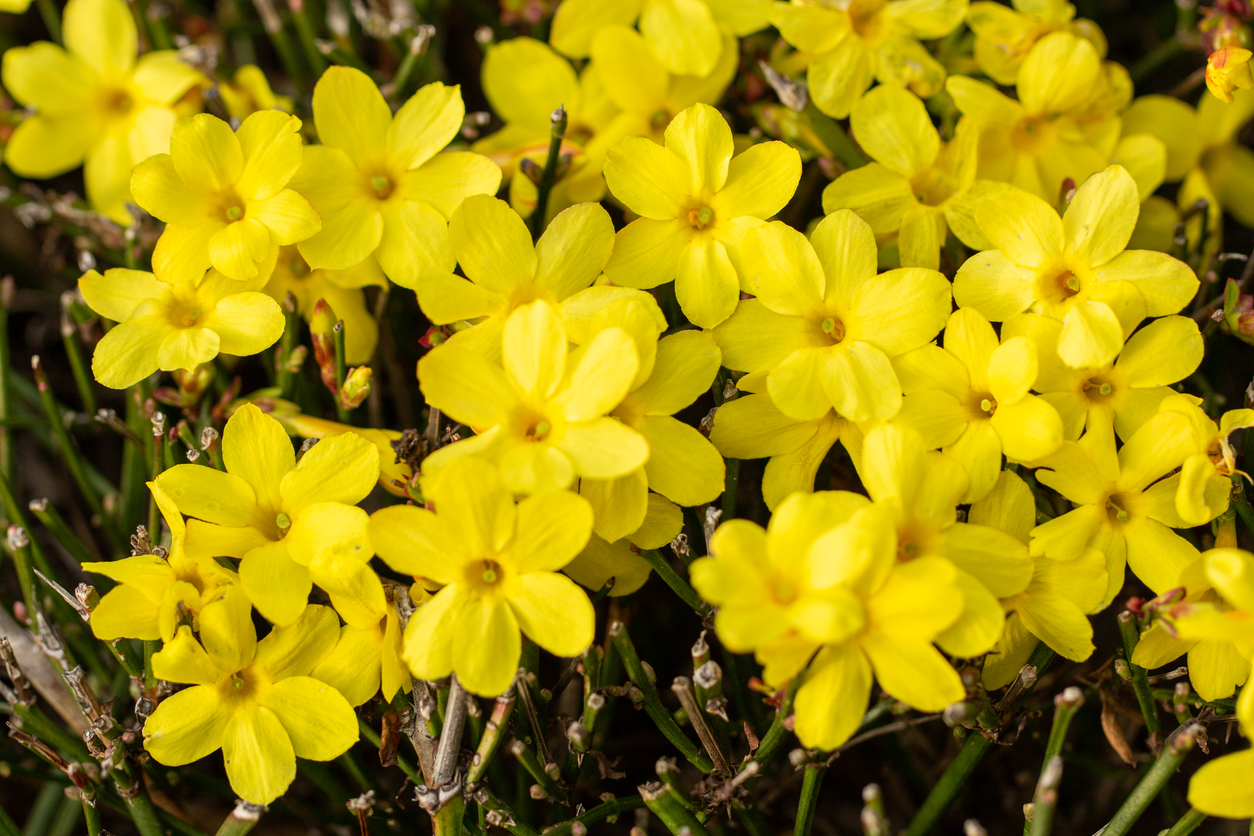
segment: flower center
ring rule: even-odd
[[[484,560],[482,563],[482,568],[481,577],[484,584],[495,585],[500,578],[502,573],[499,564],[491,560]]]
[[[545,439],[551,431],[551,424],[546,420],[539,420],[528,429],[526,434],[526,438],[531,441],[541,441]]]
[[[275,524],[278,530],[280,538],[285,537],[292,525],[292,522],[290,518],[287,514],[281,512],[276,515]]]
[[[105,98],[105,108],[110,114],[118,116],[128,114],[132,108],[134,103],[129,93],[124,90],[115,90],[107,94]]]
[[[1011,142],[1018,151],[1031,152],[1039,149],[1056,133],[1056,129],[1048,116],[1033,116],[1021,120],[1011,131]]]
[[[691,227],[695,229],[703,229],[713,222],[714,218],[714,211],[708,207],[700,207],[695,209],[690,210],[688,214],[688,219]]]
[[[1095,377],[1085,380],[1081,386],[1081,390],[1089,399],[1094,401],[1103,399],[1113,394],[1114,388],[1110,382]]]
[[[846,330],[844,324],[839,318],[832,316],[826,316],[820,323],[820,328],[824,334],[826,334],[833,344],[838,344],[842,342],[846,335]]]
[[[289,272],[294,279],[302,279],[308,276],[311,271],[308,265],[305,261],[299,254],[295,254],[289,261]]]
[[[653,114],[650,120],[652,128],[660,130],[666,127],[670,122],[672,117],[669,111],[664,109],[660,109]]]
[[[371,179],[370,184],[374,194],[378,199],[383,200],[388,198],[392,193],[394,189],[394,185],[391,179],[385,176],[376,176]]]
[[[856,2],[849,5],[849,10],[850,19],[854,33],[863,40],[874,44],[881,40],[886,33],[885,19],[883,13],[883,2]]]
[[[231,205],[225,211],[225,216],[228,222],[234,222],[240,220],[244,214],[244,209],[238,205]]]
[[[193,301],[192,303],[175,307],[171,313],[170,320],[176,327],[189,328],[196,326],[200,317],[203,313],[199,305]]]
[[[1119,494],[1112,494],[1106,500],[1105,507],[1108,517],[1112,522],[1123,523],[1129,522],[1130,514],[1126,507],[1127,503],[1126,499]]]

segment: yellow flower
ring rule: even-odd
[[[702,328],[712,328],[725,320],[735,309],[741,288],[748,289],[748,279],[737,269],[738,249],[746,232],[781,210],[795,192],[801,169],[799,152],[781,142],[761,142],[735,157],[731,130],[720,113],[709,105],[695,104],[676,117],[666,129],[665,148],[641,136],[622,139],[610,149],[605,175],[611,193],[641,217],[619,232],[605,273],[614,284],[647,289],[675,279],[675,294],[686,316]]]
[[[871,226],[846,209],[823,218],[809,239],[778,221],[748,235],[743,250],[744,274],[755,277],[749,291],[758,297],[742,303],[730,319],[714,330],[727,367],[764,376],[772,402],[787,416],[800,420],[820,419],[832,409],[851,421],[886,420],[896,414],[901,404],[901,388],[889,359],[928,343],[940,331],[951,308],[948,281],[937,271],[908,267],[876,276],[877,249]]]
[[[1026,337],[1003,337],[1001,343],[989,322],[972,308],[961,308],[951,315],[945,329],[944,348],[929,344],[895,358],[894,367],[906,396],[898,420],[917,427],[929,447],[940,447],[966,470],[970,483],[961,501],[968,503],[982,498],[996,484],[1003,454],[1012,461],[1029,462],[1055,452],[1063,441],[1063,424],[1056,409],[1046,400],[1029,393],[1037,379],[1038,361],[1036,344]]]
[[[471,150],[488,156],[500,166],[510,183],[510,204],[525,218],[535,209],[537,187],[527,176],[516,176],[521,160],[530,159],[543,167],[551,137],[550,115],[561,105],[568,116],[562,153],[570,155],[570,163],[549,194],[549,217],[576,203],[602,200],[606,187],[601,173],[608,147],[627,133],[609,129],[620,111],[605,91],[599,74],[588,66],[577,76],[570,63],[547,45],[530,38],[518,37],[490,46],[481,69],[484,94],[505,127],[473,144]]]
[[[16,127],[4,151],[5,163],[21,177],[49,178],[83,165],[87,197],[94,209],[127,226],[134,221],[124,204],[131,202],[130,181],[132,166],[153,154],[166,152],[178,116],[173,105],[204,76],[179,60],[175,50],[153,51],[136,60],[137,33],[130,9],[123,0],[69,0],[64,9],[63,31],[66,50],[46,41],[5,51],[1,74],[5,88],[20,103],[36,111]]]
[[[770,21],[771,0],[622,0],[608,3],[603,0],[563,0],[553,19],[550,38],[553,48],[572,58],[583,58],[590,54],[595,36],[609,26],[629,27],[638,22],[641,33],[662,64],[670,73],[703,77],[712,73],[727,49],[720,29],[724,27],[737,36],[744,36],[765,28]],[[734,39],[730,49],[736,50]]]
[[[719,526],[710,542],[710,556],[691,565],[693,585],[706,599],[719,606],[714,623],[721,642],[732,652],[753,652],[766,666],[763,677],[776,688],[799,674],[803,676],[794,706],[796,734],[807,748],[835,749],[856,730],[864,713],[874,677],[884,691],[918,709],[937,712],[966,694],[957,673],[931,643],[961,614],[963,595],[950,562],[930,556],[899,565],[895,532],[885,508],[847,491],[792,495],[779,506],[765,531],[751,521],[736,519]]]
[[[652,571],[651,565],[638,554],[640,550],[664,548],[676,539],[684,524],[683,513],[676,505],[658,494],[649,493],[643,522],[626,537],[610,542],[593,533],[584,549],[563,569],[563,573],[590,590],[600,590],[612,576],[616,582],[608,594],[613,597],[631,594],[644,585]]]
[[[689,329],[658,339],[662,330],[646,306],[634,299],[623,299],[606,305],[577,335],[576,344],[591,344],[602,331],[620,329],[632,337],[640,363],[628,393],[608,414],[639,433],[648,442],[649,456],[643,466],[621,477],[608,480],[583,478],[578,491],[593,505],[596,534],[610,542],[632,535],[645,523],[650,490],[681,506],[695,506],[712,501],[724,491],[724,462],[717,451],[699,431],[673,417],[709,390],[719,369],[721,355],[711,333]]]
[[[23,13],[29,8],[30,0],[0,0],[0,12],[15,14],[19,14]]]
[[[959,306],[974,308],[991,321],[1004,321],[1027,309],[1063,322],[1056,350],[1068,367],[1105,367],[1119,353],[1126,337],[1145,316],[1157,317],[1176,313],[1194,296],[1199,282],[1188,265],[1161,252],[1125,249],[1139,213],[1138,191],[1132,177],[1120,166],[1112,166],[1081,185],[1062,219],[1049,204],[1037,197],[1014,190],[984,198],[975,215],[984,234],[997,249],[975,254],[960,267],[954,281],[954,297]]]
[[[1100,28],[1092,21],[1084,19],[1075,20],[1075,7],[1065,0],[1012,0],[1013,8],[986,0],[971,3],[967,16],[968,25],[976,35],[974,55],[981,70],[1000,85],[1014,85],[1018,79],[1019,69],[1031,48],[1040,38],[1054,31],[1064,29],[1091,42],[1100,57],[1105,57],[1108,44]]]
[[[557,313],[545,301],[537,300],[519,308],[507,318],[502,335],[504,369],[467,346],[444,345],[430,351],[418,364],[419,384],[428,403],[453,419],[476,429],[477,435],[442,448],[424,460],[424,474],[444,467],[452,460],[471,454],[487,458],[500,468],[502,482],[517,494],[537,494],[565,488],[577,477],[612,479],[628,474],[644,464],[649,454],[648,442],[639,433],[607,415],[625,399],[640,365],[632,338],[620,328],[608,328],[567,358],[568,333]]]
[[[586,501],[569,491],[556,491],[514,504],[512,493],[489,463],[468,456],[450,463],[437,477],[424,479],[424,496],[435,504],[436,513],[414,506],[391,506],[372,515],[369,534],[381,557],[394,570],[434,581],[443,587],[411,616],[405,631],[403,658],[416,677],[431,680],[456,674],[468,691],[483,696],[497,696],[509,687],[517,671],[521,652],[520,632],[556,656],[575,657],[591,644],[595,623],[594,609],[583,590],[558,572],[584,547],[592,528],[592,512]]]
[[[1169,386],[1186,378],[1196,370],[1203,357],[1203,339],[1195,322],[1187,317],[1173,315],[1154,320],[1133,334],[1113,361],[1101,366],[1070,368],[1058,356],[1056,348],[1063,325],[1058,321],[1042,315],[1028,313],[1009,318],[1002,326],[1002,339],[1025,336],[1037,344],[1038,376],[1033,387],[1062,417],[1064,438],[1076,441],[1087,426],[1112,423],[1119,439],[1126,440],[1157,410],[1163,399],[1175,393]]]
[[[1086,615],[1097,611],[1108,586],[1105,556],[1095,549],[1089,549],[1076,560],[1060,561],[1040,555],[1034,557],[1031,582],[1021,593],[1002,599],[1001,603],[1006,612],[1005,628],[997,645],[985,660],[982,671],[982,681],[989,690],[1006,686],[1014,680],[1041,640],[1058,654],[1076,661],[1086,660],[1093,652],[1093,628]],[[988,526],[1007,532],[1026,545],[1037,517],[1035,502],[1031,491],[1021,477],[1009,471],[1002,471],[994,488],[987,496],[971,506],[968,519],[973,524]]]
[[[739,68],[739,54],[734,36],[724,33],[722,57],[708,76],[674,75],[663,66],[653,49],[635,30],[616,25],[602,28],[592,40],[591,60],[585,73],[595,74],[600,88],[619,111],[606,129],[606,148],[624,136],[645,136],[659,144],[663,143],[665,130],[676,115],[696,103],[717,104]]]
[[[1254,80],[1249,63],[1254,54],[1249,50],[1238,47],[1227,47],[1212,52],[1208,57],[1205,79],[1207,87],[1214,96],[1228,104],[1233,104],[1233,92],[1237,89],[1249,90],[1254,88]]]
[[[413,687],[412,678],[401,657],[403,646],[401,624],[396,604],[389,599],[384,616],[377,624],[363,627],[346,624],[341,627],[339,638],[334,647],[311,671],[311,676],[335,688],[354,706],[363,704],[378,694],[389,703],[398,692],[410,693]],[[410,595],[405,587],[391,583],[386,591],[392,595]]]
[[[329,593],[334,606],[350,625],[375,625],[384,614],[385,602],[379,579],[367,564],[373,553],[366,535],[367,513],[351,504],[361,501],[372,489],[379,473],[379,452],[363,437],[348,433],[321,440],[296,463],[292,442],[279,422],[247,403],[228,420],[221,440],[225,471],[194,465],[178,465],[162,473],[156,481],[189,519],[185,546],[190,555],[242,557],[239,569],[242,586],[260,613],[275,624],[289,625],[303,613],[313,581]]]
[[[239,66],[230,81],[220,80],[217,89],[230,118],[242,120],[255,112],[276,109],[289,113],[293,112],[294,106],[290,97],[274,94],[263,71],[253,63]]]
[[[903,84],[925,99],[941,91],[946,75],[944,68],[919,41],[944,37],[961,24],[967,11],[967,0],[843,0],[837,3],[794,0],[790,3],[776,3],[772,20],[785,40],[798,49],[812,54],[807,73],[810,94],[820,111],[837,118],[845,118],[873,81]]]
[[[253,804],[269,804],[283,794],[296,776],[296,757],[327,762],[346,752],[358,739],[358,722],[351,706],[337,690],[307,674],[335,646],[339,621],[328,607],[308,606],[292,626],[276,628],[258,643],[246,598],[231,595],[201,615],[201,644],[194,639],[189,627],[181,628],[177,637],[153,657],[153,673],[162,680],[193,685],[162,700],[144,726],[144,746],[157,762],[170,766],[183,766],[222,749],[228,778],[235,793]]]
[[[1168,526],[1178,518],[1175,509],[1176,482],[1160,478],[1180,466],[1194,445],[1193,429],[1185,415],[1162,411],[1146,421],[1116,453],[1113,432],[1109,425],[1092,427],[1078,442],[1065,442],[1058,452],[1038,462],[1037,479],[1074,503],[1075,509],[1040,525],[1032,530],[1031,553],[1066,561],[1081,557],[1089,547],[1105,553],[1110,584],[1102,600],[1105,607],[1123,586],[1125,565],[1156,594],[1173,587],[1181,571],[1196,557],[1198,551]]]
[[[233,280],[244,281],[257,277],[273,246],[295,244],[320,230],[320,220],[307,200],[286,186],[302,162],[301,120],[274,110],[252,114],[233,132],[227,123],[207,113],[179,121],[170,140],[171,154],[157,154],[135,167],[130,187],[139,205],[167,224],[153,252],[154,273],[163,281],[174,284],[196,281],[211,267]]]
[[[978,178],[1009,182],[1048,201],[1057,201],[1062,182],[1068,177],[1078,184],[1108,165],[1120,135],[1118,112],[1126,103],[1121,91],[1132,91],[1124,70],[1104,65],[1091,42],[1066,32],[1056,32],[1039,39],[1023,63],[1018,82],[1018,102],[987,84],[965,76],[951,76],[945,84],[959,110],[981,130]]]
[[[1133,655],[1132,662],[1148,669],[1155,669],[1171,663],[1187,653],[1190,684],[1201,698],[1210,701],[1232,697],[1238,686],[1245,685],[1250,673],[1249,653],[1254,647],[1248,641],[1242,642],[1239,631],[1227,629],[1226,620],[1243,618],[1239,612],[1243,589],[1247,591],[1246,604],[1250,603],[1251,563],[1248,553],[1232,548],[1217,548],[1201,554],[1181,572],[1175,586],[1184,588],[1186,595],[1182,602],[1164,608],[1163,617],[1142,633]]]
[[[871,430],[865,436],[857,466],[866,490],[877,505],[885,506],[896,533],[896,556],[903,564],[922,558],[943,558],[957,570],[954,581],[961,590],[961,617],[935,639],[940,646],[953,655],[972,658],[990,650],[1003,631],[1004,615],[999,600],[1017,595],[1029,587],[1033,566],[1026,546],[1005,530],[957,521],[956,507],[967,489],[967,479],[961,467],[945,454],[926,450],[921,437],[909,428],[886,423]]]
[[[157,371],[191,370],[221,354],[243,356],[255,354],[274,344],[283,333],[285,322],[281,308],[260,291],[273,267],[273,252],[258,277],[246,283],[237,282],[211,270],[198,280],[174,286],[160,281],[150,273],[118,268],[107,270],[103,276],[92,269],[80,278],[78,288],[89,306],[101,316],[119,323],[98,342],[93,357],[93,374],[102,385],[117,389],[127,388]]]
[[[452,214],[449,225],[449,243],[466,279],[451,273],[432,272],[421,279],[416,288],[420,307],[433,324],[444,325],[466,320],[482,320],[475,327],[455,333],[446,344],[470,347],[495,361],[501,357],[501,336],[506,318],[522,305],[538,300],[555,305],[592,284],[603,269],[614,246],[613,224],[607,212],[597,203],[580,204],[560,212],[534,245],[523,219],[504,202],[486,194],[468,197]]]
[[[1238,697],[1236,711],[1242,733],[1248,738],[1254,737],[1254,688],[1249,685],[1250,660],[1254,653],[1254,575],[1254,555],[1238,549],[1215,549],[1206,554],[1204,569],[1207,578],[1222,595],[1223,608],[1213,604],[1185,605],[1167,614],[1181,639],[1202,644],[1226,644],[1236,650],[1221,657],[1226,673],[1234,683],[1246,682]],[[1254,815],[1254,749],[1246,749],[1207,763],[1194,774],[1189,784],[1188,799],[1190,804],[1209,815],[1230,818],[1248,818]],[[1190,654],[1190,677],[1196,686],[1195,671]]]
[[[855,139],[875,162],[844,173],[823,191],[823,207],[825,214],[850,208],[869,223],[877,236],[897,234],[901,266],[938,269],[940,252],[950,228],[970,246],[983,241],[972,216],[975,206],[968,193],[975,179],[978,133],[971,122],[963,122],[954,140],[943,146],[921,100],[898,85],[881,85],[868,92],[852,109],[851,126]]]
[[[495,194],[502,176],[499,167],[487,158],[468,152],[440,152],[460,133],[465,112],[459,88],[433,83],[423,87],[394,115],[370,77],[355,69],[337,66],[327,69],[316,86],[313,97],[314,120],[322,145],[305,148],[303,164],[291,185],[309,200],[322,217],[323,231],[298,246],[306,261],[315,269],[348,269],[374,254],[389,279],[413,290],[420,277],[431,271],[451,272],[454,261],[448,245],[447,219],[468,194]]]
[[[1208,200],[1209,247],[1217,248],[1222,238],[1222,215],[1226,210],[1245,226],[1254,226],[1254,152],[1236,140],[1237,134],[1254,114],[1254,91],[1238,91],[1231,106],[1211,96],[1203,96],[1196,109],[1176,98],[1158,94],[1137,98],[1122,116],[1125,134],[1148,133],[1159,138],[1167,148],[1166,182],[1183,181],[1175,207],[1165,198],[1154,196],[1142,211],[1152,211],[1160,220],[1149,228],[1150,217],[1138,222],[1137,237],[1153,235],[1159,249],[1170,250],[1175,226],[1180,220],[1180,212],[1193,206],[1200,197]],[[1201,214],[1196,214],[1186,222],[1186,233],[1194,243],[1200,238]]]
[[[1237,430],[1254,426],[1254,409],[1229,410],[1223,414],[1218,425],[1199,407],[1201,401],[1193,396],[1173,394],[1160,402],[1159,411],[1181,413],[1190,420],[1194,431],[1194,444],[1178,476],[1179,487],[1176,496],[1176,510],[1184,524],[1176,527],[1201,525],[1228,511],[1232,490],[1231,479],[1236,473],[1249,478],[1236,468],[1236,454],[1228,437]]]
[[[136,555],[116,561],[83,563],[83,570],[104,575],[118,582],[118,586],[104,595],[91,614],[92,631],[97,637],[106,640],[121,638],[169,641],[173,639],[180,620],[180,605],[191,616],[193,629],[198,629],[199,614],[229,586],[238,582],[237,574],[208,557],[189,557],[184,550],[185,524],[173,502],[154,482],[148,485],[171,532],[171,542],[167,557],[151,554]]]
[[[370,362],[377,344],[378,330],[373,313],[367,309],[363,288],[369,286],[386,287],[387,281],[374,258],[369,258],[354,266],[341,270],[310,268],[295,245],[280,249],[274,272],[263,290],[281,304],[289,291],[296,297],[298,311],[307,322],[311,321],[314,306],[319,299],[325,299],[335,313],[344,323],[346,361],[350,365],[360,365]]]

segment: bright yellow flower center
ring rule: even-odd
[[[1118,493],[1114,493],[1107,497],[1105,504],[1105,508],[1109,519],[1112,523],[1120,524],[1128,522],[1130,518],[1130,513],[1128,509],[1129,502],[1127,497]]]
[[[122,116],[129,113],[133,107],[134,102],[128,90],[121,89],[107,91],[104,97],[104,108],[107,113],[112,116]]]
[[[250,665],[225,677],[218,685],[219,697],[229,707],[238,706],[245,703],[258,701],[268,689],[270,685],[268,678],[256,666]]]
[[[664,109],[660,109],[653,114],[650,120],[652,129],[659,130],[665,129],[672,119],[672,114],[668,111]]]
[[[1040,298],[1049,303],[1056,304],[1064,304],[1081,292],[1083,286],[1080,277],[1069,267],[1057,268],[1057,272],[1049,271],[1041,275],[1038,281]]]
[[[479,598],[499,598],[506,597],[506,586],[511,576],[509,569],[492,557],[470,560],[464,567],[464,576],[465,582]]]
[[[1084,381],[1081,387],[1082,392],[1092,401],[1099,401],[1113,394],[1114,392],[1114,384],[1097,376],[1095,376]]]
[[[1046,115],[1026,117],[1015,125],[1011,132],[1011,141],[1016,150],[1027,153],[1035,153],[1051,142],[1055,137],[1057,129],[1050,116]]]
[[[703,206],[689,211],[688,216],[688,220],[692,228],[700,230],[705,228],[713,222],[714,218],[714,211],[707,206]]]
[[[886,17],[884,13],[884,3],[876,0],[870,2],[855,0],[849,7],[848,11],[854,33],[862,40],[871,44],[879,43],[888,33],[888,27]]]
[[[989,392],[972,392],[967,402],[967,408],[972,420],[990,419],[996,413],[998,406],[996,399]]]
[[[903,563],[927,555],[940,553],[938,540],[940,535],[938,530],[932,525],[917,519],[909,519],[898,529],[898,544],[897,559]]]
[[[171,310],[170,317],[171,322],[177,327],[190,328],[196,326],[203,312],[197,300],[193,300],[187,303],[177,305]]]
[[[279,532],[279,536],[282,537],[286,535],[292,526],[292,522],[290,518],[287,514],[281,512],[276,515],[275,524]]]

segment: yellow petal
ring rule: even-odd
[[[944,531],[944,554],[953,564],[976,579],[998,598],[1007,598],[1025,590],[1032,577],[1033,564],[1024,543],[1005,531],[982,524],[956,523]]]
[[[814,660],[795,699],[795,731],[804,746],[825,750],[834,750],[846,741],[859,726],[871,688],[872,675],[870,662],[858,647],[825,647]]]
[[[295,757],[290,737],[278,718],[269,708],[247,705],[235,713],[223,731],[222,746],[228,779],[234,792],[245,800],[255,804],[268,804],[283,794],[294,780],[296,771]]]
[[[729,164],[734,150],[730,128],[721,114],[709,105],[698,103],[677,114],[665,130],[665,149],[679,158],[686,175],[679,185],[694,197],[713,194],[720,191],[728,179]],[[666,5],[667,0],[660,3],[652,3],[645,7]],[[701,75],[706,73],[689,73]]]
[[[535,246],[536,265],[535,278],[537,284],[551,291],[557,300],[561,301],[591,285],[606,266],[615,245],[614,227],[608,213],[598,203],[588,203],[571,207],[559,213],[549,224]]]
[[[950,286],[942,274],[935,270],[913,267],[907,267],[882,274],[857,288],[849,299],[849,311],[846,321],[846,339],[864,341],[873,345],[890,358],[922,346],[933,340],[944,326],[951,310]],[[904,299],[912,300],[908,306],[901,303]]]
[[[1025,597],[1019,609],[1019,615],[1027,629],[1064,657],[1076,661],[1084,661],[1093,653],[1092,626],[1079,608],[1060,593],[1047,589],[1033,589]]]
[[[654,0],[645,3],[640,13],[639,26],[640,30],[663,64],[672,73],[677,75],[706,76],[714,69],[722,50],[722,40],[708,5],[698,0]]]
[[[509,605],[522,632],[546,650],[559,657],[571,657],[579,655],[591,644],[594,635],[595,615],[586,593],[564,576],[547,572],[532,572],[519,577],[519,591],[509,599]]]
[[[235,133],[245,160],[236,184],[238,194],[250,200],[264,201],[277,195],[289,182],[301,165],[302,157],[302,143],[299,132],[302,124],[300,119],[278,110],[257,111],[245,119]]]
[[[626,137],[609,149],[604,173],[608,188],[612,194],[639,215],[657,220],[667,220],[686,216],[688,196],[683,189],[690,179],[682,161],[675,153],[643,137]]]
[[[93,354],[92,365],[93,374],[97,381],[110,388],[123,389],[135,384],[157,371],[159,364],[158,356],[162,346],[174,330],[165,317],[153,315],[134,317],[110,330],[97,344]]]
[[[1041,38],[1028,54],[1020,69],[1018,90],[1020,100],[1030,113],[1056,113],[1076,109],[1091,98],[1101,70],[1100,60],[1096,50],[1090,42],[1065,31],[1058,31]]]
[[[191,763],[212,753],[222,746],[224,732],[232,715],[218,695],[217,689],[211,686],[197,686],[180,691],[163,699],[146,721],[143,729],[144,747],[158,762],[168,766],[179,766]]]
[[[889,234],[898,230],[906,213],[915,208],[918,204],[909,180],[874,161],[865,166],[845,172],[825,188],[823,194],[823,211],[829,214],[845,209],[851,209],[867,222],[877,234]]]
[[[558,448],[570,458],[579,474],[601,479],[617,478],[641,466],[648,459],[649,450],[647,442],[639,433],[610,418],[600,418],[595,420],[572,425],[567,429],[565,438],[558,444]]]
[[[938,645],[951,655],[970,658],[990,651],[1002,635],[1006,615],[999,601],[986,587],[968,573],[959,571],[954,581],[961,591],[964,602],[963,610],[957,621],[936,637]]]
[[[490,697],[501,694],[509,687],[517,672],[521,651],[520,626],[510,605],[504,601],[471,598],[458,614],[454,627],[452,654],[455,672],[468,691],[479,696]],[[567,581],[578,594],[588,601],[572,582]]]
[[[1136,183],[1124,168],[1114,165],[1092,176],[1079,187],[1063,218],[1068,252],[1093,267],[1103,264],[1124,250],[1135,226],[1140,203]]]
[[[1188,794],[1188,803],[1205,814],[1235,819],[1244,819],[1254,816],[1254,782],[1250,781],[1254,773],[1254,749],[1248,749],[1218,758],[1203,765],[1190,779]]]
[[[972,307],[991,321],[1004,321],[1028,309],[1035,297],[1035,271],[1015,263],[1000,251],[990,250],[973,255],[961,265],[955,277],[953,289],[955,302],[961,307]]]
[[[1156,317],[1178,313],[1191,300],[1198,288],[1198,278],[1186,264],[1164,253],[1145,250],[1129,250],[1122,253],[1095,271],[1094,278],[1099,282],[1128,282],[1136,286],[1144,299],[1147,315]]]
[[[89,64],[104,77],[111,79],[123,75],[134,66],[137,44],[137,33],[134,20],[125,4],[116,0],[76,0],[66,4],[63,23],[63,38],[68,50]]]
[[[697,430],[668,416],[650,416],[643,419],[639,429],[649,443],[650,454],[645,466],[651,488],[680,505],[693,506],[711,501],[723,491],[724,467],[722,458],[710,443]]]
[[[518,37],[494,44],[485,57],[481,69],[484,92],[494,112],[506,123],[518,123],[531,129],[548,130],[550,113],[562,104],[574,101],[579,89],[579,81],[569,62],[558,56],[550,46],[532,38]],[[567,3],[554,21],[551,36],[554,48],[561,49],[561,31],[558,20],[568,18]]]
[[[641,0],[628,0],[622,3],[606,4],[597,0],[568,0],[559,5],[552,22],[550,41],[555,49],[572,58],[587,57],[592,38],[600,30],[611,25],[630,26],[635,22],[642,5]]]
[[[936,159],[940,149],[939,137],[922,103],[917,96],[897,85],[881,85],[868,92],[854,107],[851,113],[851,127],[858,142],[870,156],[890,170],[909,178],[929,168]]]
[[[446,344],[430,352],[419,361],[418,370],[420,387],[427,401],[456,420],[476,427],[488,427],[496,425],[505,419],[507,406],[517,397],[514,388],[501,368],[489,362],[477,352]]]
[[[877,680],[885,691],[915,708],[925,711],[940,711],[953,702],[961,700],[965,692],[958,674],[939,652],[927,642],[914,639],[892,638],[877,632],[863,642],[863,648],[870,659]]]
[[[824,113],[834,118],[842,119],[849,115],[851,109],[873,81],[874,54],[860,37],[850,36],[837,41],[830,50],[815,55],[811,60],[807,73],[807,81],[816,106]]]
[[[309,570],[292,559],[284,545],[280,542],[253,549],[242,560],[239,567],[240,578],[246,592],[259,612],[270,621],[279,625],[289,625],[296,621],[305,609],[312,586]]]
[[[1017,189],[987,196],[976,209],[976,219],[983,233],[1003,255],[1016,265],[1029,268],[1038,268],[1049,258],[1063,252],[1065,238],[1064,225],[1054,208],[1036,196]]]
[[[518,505],[517,528],[508,554],[514,567],[519,573],[555,572],[569,563],[585,546],[591,533],[593,521],[592,508],[586,499],[568,491],[558,491],[548,494],[526,498]]]
[[[1020,400],[1009,404],[1001,404],[990,422],[1000,438],[1003,452],[1009,459],[1023,462],[1036,461],[1054,452],[1061,446],[1063,439],[1063,430],[1061,418],[1053,406],[1041,398],[1029,394]]]
[[[1066,315],[1058,344],[1058,353],[1065,363],[1072,368],[1101,367],[1113,362],[1123,345],[1123,327],[1109,306],[1101,302],[1087,301],[1072,306]]]
[[[1153,321],[1132,335],[1124,346],[1116,362],[1116,368],[1127,376],[1128,386],[1145,388],[1176,383],[1196,371],[1203,357],[1203,342],[1197,325],[1191,318],[1180,316],[1167,316]]]
[[[312,106],[319,137],[324,144],[344,151],[357,164],[369,164],[384,159],[386,152],[386,137],[392,122],[392,113],[374,83],[361,71],[349,67],[333,66],[323,73],[314,90]]]
[[[466,113],[459,86],[447,86],[437,81],[422,87],[398,110],[387,129],[386,136],[387,155],[390,161],[404,169],[416,168],[433,157],[458,135]]]
[[[359,738],[357,719],[352,708],[342,695],[331,686],[307,676],[294,676],[275,683],[264,705],[275,713],[290,739],[293,752],[299,758],[321,761],[331,760],[346,752]]]
[[[1123,533],[1127,544],[1127,565],[1156,595],[1165,592],[1175,584],[1181,571],[1197,556],[1197,550],[1181,537],[1156,520],[1134,519],[1125,528]]]
[[[384,637],[383,632],[377,624],[366,628],[358,628],[347,625],[341,628],[339,639],[334,649],[320,661],[310,674],[313,679],[326,684],[340,693],[352,707],[360,705],[376,695],[380,687],[380,667],[372,663],[384,652]]]
[[[239,141],[227,123],[210,114],[200,114],[180,121],[176,126],[170,140],[170,151],[174,167],[186,185],[203,193],[218,193],[234,186],[243,169],[244,160]]]
[[[717,218],[729,218],[747,215],[762,219],[770,218],[783,209],[795,192],[801,173],[801,160],[797,150],[783,143],[774,141],[756,144],[733,157],[727,171],[725,183],[710,202]]]
[[[675,288],[676,296],[685,315],[695,324],[703,328],[712,328],[723,322],[734,311],[739,300],[740,282],[738,274],[723,243],[709,235],[691,240],[679,256]]]
[[[368,529],[371,542],[381,559],[398,572],[429,578],[439,583],[447,584],[453,580],[452,565],[447,557],[460,553],[457,538],[449,529],[444,521],[426,509],[400,505],[380,509],[371,516]]]
[[[597,334],[587,346],[577,365],[569,377],[569,382],[560,394],[559,401],[564,416],[571,422],[586,421],[606,414],[622,402],[635,376],[638,362],[634,343],[626,332],[619,328],[609,328]]]

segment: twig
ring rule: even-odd
[[[1191,723],[1177,729],[1168,737],[1161,753],[1108,824],[1099,833],[1103,836],[1125,836],[1182,763],[1185,757],[1194,746],[1198,735],[1204,729],[1199,723]]]
[[[536,206],[527,221],[533,239],[538,239],[544,229],[550,195],[556,181],[562,143],[567,129],[568,121],[564,105],[560,105],[550,116],[551,133],[546,162],[538,184]]]

